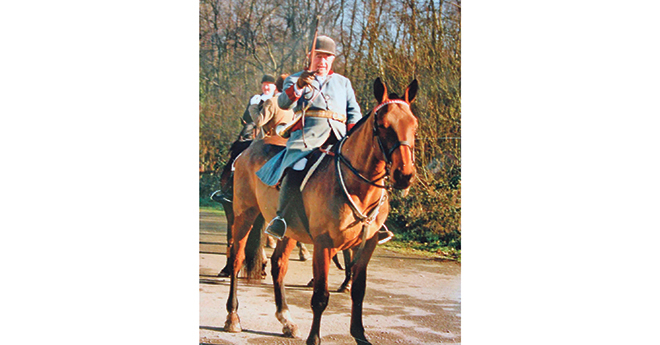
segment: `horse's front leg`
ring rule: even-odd
[[[351,293],[352,301],[351,323],[350,330],[351,334],[359,345],[370,344],[364,333],[364,328],[362,320],[363,303],[366,287],[367,266],[378,241],[378,236],[374,236],[367,241],[359,258],[351,268],[353,275],[353,284]]]
[[[289,257],[297,242],[285,236],[277,245],[271,259],[271,272],[273,283],[275,299],[277,310],[275,314],[278,320],[282,323],[283,327],[282,333],[286,336],[296,338],[300,338],[300,332],[298,327],[292,320],[288,306],[286,302],[285,293],[284,278],[288,269],[288,263]]]
[[[313,321],[310,333],[307,340],[307,345],[317,345],[321,343],[320,338],[320,327],[321,317],[323,312],[327,306],[329,298],[328,285],[328,275],[331,258],[337,252],[334,249],[324,246],[318,242],[314,244],[313,262],[314,290],[311,302],[311,306],[313,311]]]
[[[257,210],[248,210],[236,218],[232,228],[233,238],[231,248],[231,254],[228,258],[229,264],[231,268],[230,277],[230,290],[226,305],[227,314],[228,313],[224,328],[225,332],[241,332],[242,330],[240,323],[240,319],[237,312],[238,307],[237,290],[237,276],[242,266],[245,259],[245,248],[249,233],[251,229],[253,221],[258,214]]]

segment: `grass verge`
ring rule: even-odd
[[[392,240],[379,246],[392,251],[404,254],[410,254],[419,255],[430,258],[440,260],[448,260],[461,262],[461,250],[446,246],[442,246],[439,242],[426,243],[422,243],[410,240],[396,239],[402,235],[396,235]],[[223,217],[226,215],[221,204],[213,201],[207,198],[200,198],[199,207],[200,211],[211,212]]]
[[[397,240],[395,236],[392,240],[379,246],[392,251],[405,254],[412,254],[419,255],[439,260],[447,260],[461,262],[461,250],[441,245],[437,243],[422,243],[411,241]]]
[[[225,215],[224,209],[220,203],[213,201],[207,198],[200,198],[199,201],[199,207],[200,211],[205,211],[215,213],[220,215],[224,217]]]

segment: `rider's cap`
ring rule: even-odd
[[[268,83],[275,83],[275,78],[271,75],[270,75],[267,74],[262,77],[261,83],[267,82]]]
[[[336,44],[335,43],[330,37],[323,35],[321,35],[317,37],[315,49],[316,52],[320,52],[335,55]]]

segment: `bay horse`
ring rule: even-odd
[[[379,104],[333,146],[334,159],[324,159],[307,181],[302,193],[302,202],[307,219],[303,220],[299,217],[290,217],[284,238],[279,241],[271,258],[271,268],[276,306],[276,316],[283,326],[283,335],[300,338],[300,331],[291,317],[285,296],[284,280],[288,267],[288,259],[297,241],[313,244],[313,271],[314,283],[311,303],[313,321],[306,343],[310,345],[320,344],[320,320],[329,300],[328,274],[331,258],[340,250],[352,249],[354,258],[351,264],[352,282],[351,294],[352,306],[350,332],[358,344],[370,344],[365,335],[362,319],[363,302],[366,286],[366,268],[378,241],[377,232],[385,221],[389,212],[388,189],[409,189],[416,173],[414,165],[414,147],[417,119],[410,110],[410,104],[415,98],[418,88],[417,79],[408,85],[402,97],[387,93],[387,88],[379,78],[374,81],[374,95]],[[260,214],[270,220],[277,214],[278,190],[265,184],[254,174],[274,153],[268,153],[262,142],[256,141],[235,161],[235,180],[242,183],[234,183],[235,197],[230,289],[226,309],[228,313],[224,327],[226,332],[242,332],[238,314],[237,275],[245,259],[243,251],[254,220]]]

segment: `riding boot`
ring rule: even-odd
[[[265,231],[269,235],[279,240],[281,240],[287,228],[286,219],[292,216],[288,213],[296,207],[289,207],[293,204],[297,203],[293,201],[299,201],[301,194],[300,189],[299,191],[301,181],[304,174],[303,172],[291,169],[287,169],[280,188],[278,208],[276,217],[272,219]]]

